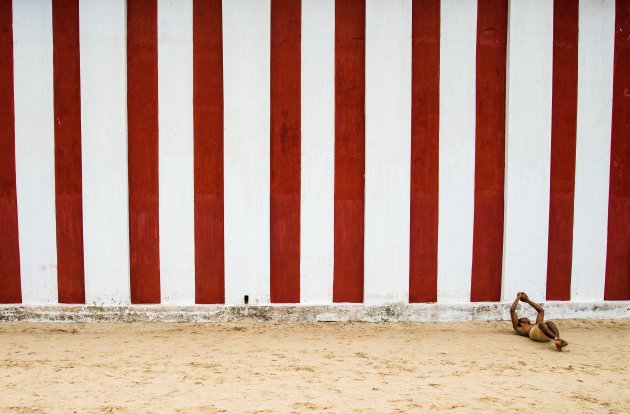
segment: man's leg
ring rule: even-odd
[[[554,342],[557,351],[563,351],[561,350],[569,344],[559,337],[559,332],[557,328],[553,322],[548,321],[539,323],[539,327],[545,334],[545,335],[554,340]]]
[[[545,323],[549,329],[553,334],[556,337],[560,337],[559,332],[557,328],[554,323],[550,321],[546,321]],[[553,339],[555,339],[554,337]]]
[[[553,340],[554,339],[558,337],[548,326],[546,322],[539,322],[537,325],[540,330],[549,338]],[[557,328],[556,331],[557,333]]]

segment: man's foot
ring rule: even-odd
[[[562,351],[562,349],[568,345],[568,343],[560,338],[555,338],[554,341],[555,346],[557,351]]]

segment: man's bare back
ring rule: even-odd
[[[513,327],[517,334],[528,337],[533,340],[542,342],[546,341],[553,340],[557,351],[560,351],[569,344],[560,338],[559,331],[553,322],[549,321],[544,321],[544,310],[540,305],[530,300],[525,292],[519,292],[510,309],[511,318]],[[517,318],[516,309],[519,301],[525,302],[534,308],[538,312],[536,321],[533,325],[528,318]]]

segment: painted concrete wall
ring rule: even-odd
[[[225,274],[225,304],[242,304],[247,294],[250,304],[268,304],[274,287],[270,282],[270,178],[273,167],[270,152],[270,62],[271,2],[282,0],[208,0],[217,6],[222,18],[224,210]],[[359,40],[365,47],[365,181],[363,302],[375,305],[409,302],[411,109],[418,96],[412,92],[412,9],[427,3],[415,0],[365,0],[365,37]],[[81,124],[85,301],[88,305],[130,305],[128,158],[127,143],[126,1],[79,0]],[[554,3],[546,0],[506,0],[508,15],[505,141],[504,234],[503,266],[500,301],[510,300],[521,289],[540,302],[546,299],[551,160],[551,133]],[[9,301],[33,305],[57,304],[57,253],[55,201],[55,163],[52,0],[12,0],[13,45],[14,62],[15,137],[1,136],[15,141],[16,179],[18,214],[21,300]],[[476,114],[476,62],[478,4],[476,0],[444,0],[440,1],[439,137],[439,217],[437,251],[437,301],[443,303],[470,303],[474,221],[475,209],[475,161]],[[159,137],[159,245],[161,303],[169,306],[194,305],[196,296],[194,182],[193,61],[195,4],[203,0],[157,0],[157,29]],[[597,303],[605,300],[607,237],[613,79],[615,68],[615,13],[627,3],[620,1],[580,0],[578,21],[577,120],[573,243],[570,301]],[[302,0],[300,9],[301,149],[299,301],[303,304],[333,304],[334,272],[336,100],[340,92],[335,89],[335,34],[345,22],[336,21],[334,0]]]

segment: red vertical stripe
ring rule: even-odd
[[[364,183],[365,163],[365,0],[336,0],[335,5],[335,145],[334,266],[333,302],[362,302],[364,281]]]
[[[271,41],[270,60],[271,64],[270,137],[270,295],[272,303],[300,303],[300,235],[301,143],[301,0],[271,0]]]
[[[225,303],[224,283],[224,204],[223,181],[223,65],[222,32],[222,0],[193,0],[193,38],[194,128],[194,163],[195,271],[195,301],[200,304]]]
[[[553,73],[552,104],[551,161],[549,227],[546,300],[570,300],[570,295],[572,260],[575,174],[578,70],[578,34],[579,0],[554,0]]]
[[[18,303],[22,302],[21,293],[20,268],[18,230],[15,165],[15,143],[13,67],[12,0],[0,0],[0,230],[0,303]]]
[[[507,0],[478,0],[476,62],[476,130],[475,153],[475,195],[471,295],[471,301],[500,301],[502,272],[504,210],[505,127],[506,89],[506,57],[508,4]]]
[[[438,227],[439,153],[439,85],[440,63],[440,0],[413,0],[412,7],[412,114],[411,137],[411,193],[410,216],[410,261],[409,302],[437,302],[437,261]]]
[[[608,237],[606,271],[605,300],[630,300],[630,294],[630,0],[616,0],[613,94],[611,142],[611,157],[608,218]]]
[[[81,131],[80,61],[79,36],[79,0],[53,0],[52,5],[53,29],[54,112],[55,154],[56,223],[58,291],[58,299],[60,303],[85,303],[84,277],[83,244],[82,187]]]
[[[127,0],[127,82],[128,140],[129,208],[130,263],[131,283],[131,303],[160,303],[160,297],[158,173],[158,80],[157,39],[157,0]]]

